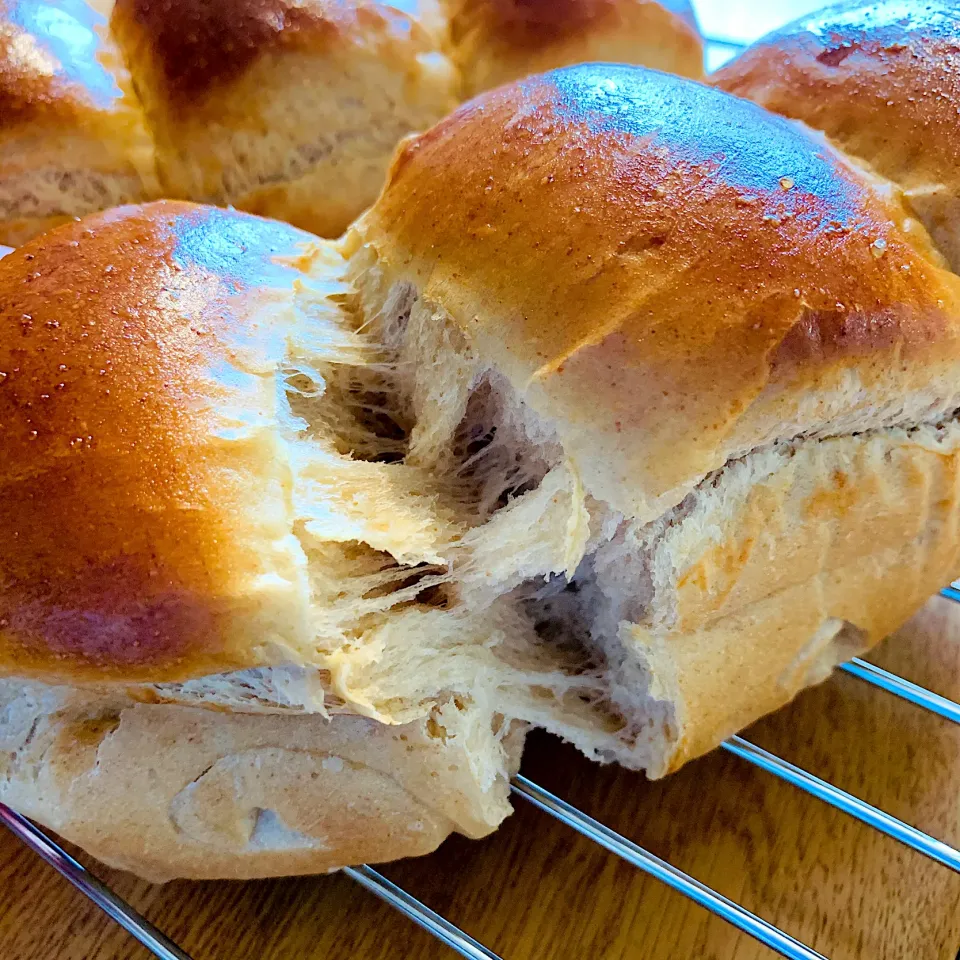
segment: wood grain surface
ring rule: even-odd
[[[729,755],[716,752],[659,784],[614,768],[600,768],[544,735],[530,740],[524,772],[609,825],[790,932],[834,960],[956,960],[960,946],[960,877]],[[596,958],[757,960],[775,955],[518,799],[518,810],[497,834],[480,843],[453,838],[431,857],[388,865],[384,872],[509,960]],[[199,960],[369,960],[405,957],[445,960],[454,954],[340,875],[253,883],[175,883],[157,887],[99,867],[96,871]],[[842,674],[748,731],[749,738],[954,845],[960,844],[960,728]],[[60,878],[0,830],[0,957],[4,960],[130,960],[149,956]],[[874,654],[875,661],[955,699],[960,699],[960,607],[939,599]]]

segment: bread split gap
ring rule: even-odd
[[[364,715],[386,724],[411,723],[460,698],[496,716],[541,726],[571,741],[589,756],[661,774],[707,743],[685,743],[683,731],[691,709],[718,715],[713,741],[734,732],[722,703],[741,679],[774,708],[880,637],[887,624],[882,614],[865,624],[836,615],[844,606],[827,582],[862,577],[864,561],[877,573],[905,564],[922,565],[945,547],[925,539],[925,522],[931,508],[950,512],[953,494],[934,488],[950,484],[960,433],[955,418],[913,429],[892,427],[839,437],[805,437],[776,441],[727,462],[657,520],[643,525],[625,518],[586,490],[547,422],[533,414],[500,372],[485,365],[455,324],[407,283],[389,281],[365,250],[349,265],[349,283],[326,292],[330,330],[298,345],[283,383],[289,409],[295,531],[307,559],[316,644],[300,660],[177,683],[139,685],[134,697],[246,710]],[[877,556],[863,559],[845,532],[855,523],[876,526]],[[761,695],[762,680],[773,671],[777,682]]]

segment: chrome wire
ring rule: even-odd
[[[954,583],[947,587],[942,588],[939,592],[941,596],[954,602],[960,603],[960,589],[957,588],[960,581],[955,581]]]
[[[31,822],[18,813],[0,803],[0,821],[26,845],[84,894],[113,920],[161,960],[191,960],[188,954],[179,947],[92,874]]]
[[[517,775],[512,782],[513,791],[552,816],[644,872],[654,877],[791,960],[826,960],[824,956],[727,898],[564,801],[522,775]]]
[[[960,724],[960,704],[957,703],[875,665],[859,658],[856,658],[840,666],[843,671],[953,722]]]
[[[513,792],[634,866],[661,881],[790,960],[827,960],[823,955],[592,818],[520,774],[511,782]],[[723,743],[722,748],[858,819],[941,864],[960,872],[960,851],[736,735]],[[0,822],[160,960],[192,960],[185,952],[112,891],[29,820],[0,803]],[[494,953],[368,865],[344,868],[343,873],[408,917],[467,960],[501,960]],[[960,705],[857,657],[841,667],[845,672],[953,722],[960,722]],[[945,598],[960,604],[960,580],[939,592]]]
[[[734,736],[721,744],[722,748],[841,810],[916,851],[960,873],[960,851],[821,779],[810,773],[738,736]]]
[[[341,871],[366,889],[399,911],[468,960],[501,960],[498,956],[446,919],[368,865],[348,867]]]

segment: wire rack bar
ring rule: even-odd
[[[855,658],[839,668],[856,677],[953,722],[960,724],[960,705],[944,697],[873,664],[859,658]]]
[[[793,937],[608,828],[520,774],[512,783],[513,792],[623,859],[681,893],[790,960],[827,960]],[[721,745],[726,750],[851,815],[943,865],[960,872],[959,851],[736,735]],[[135,938],[159,960],[191,960],[190,956],[101,882],[33,823],[0,803],[0,822]],[[467,960],[501,960],[494,953],[368,865],[343,869],[354,881],[407,916]],[[863,660],[855,659],[843,667],[848,673],[949,720],[960,723],[960,705]],[[960,586],[953,584],[940,594],[960,604]]]
[[[29,820],[0,803],[0,821],[26,845],[83,893],[112,919],[150,951],[160,960],[192,960],[186,953],[79,863]]]
[[[817,777],[738,736],[734,736],[720,745],[726,750],[862,821],[888,836],[944,865],[960,873],[960,851]]]
[[[522,775],[517,775],[511,785],[514,792],[557,819],[639,869],[663,882],[790,960],[827,960],[823,956],[786,933],[604,825]]]
[[[501,960],[498,956],[463,931],[368,865],[348,867],[341,871],[372,893],[398,910],[468,960]]]
[[[956,603],[960,603],[960,589],[957,588],[960,581],[957,581],[947,587],[942,588],[939,592],[941,596]]]
[[[745,41],[731,38],[727,38],[715,36],[710,36],[705,38],[706,43],[715,46],[723,47],[737,51],[741,51],[747,48],[750,44]]]

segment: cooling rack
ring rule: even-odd
[[[525,776],[517,775],[510,785],[513,794],[638,869],[650,875],[789,960],[829,960],[786,932],[593,818]],[[934,861],[937,866],[960,873],[960,851],[901,820],[737,735],[721,743],[721,748],[743,761],[813,796]],[[195,960],[124,901],[31,821],[0,803],[0,822],[160,960]],[[501,960],[500,956],[367,864],[341,871],[367,891],[389,904],[467,960]],[[838,668],[883,693],[896,696],[949,722],[960,724],[960,704],[857,657]],[[745,45],[733,39],[709,38],[708,62],[713,68]],[[960,580],[940,590],[941,596],[960,605]]]
[[[824,955],[591,817],[527,777],[518,774],[510,785],[514,794],[640,870],[652,876],[781,955],[794,960],[826,960]],[[937,866],[960,873],[960,851],[943,842],[737,735],[722,743],[721,749],[838,809],[934,861]],[[190,956],[107,887],[34,823],[0,804],[0,821],[31,849],[83,893],[160,960],[193,960]],[[352,880],[408,917],[461,956],[473,960],[502,960],[498,955],[367,864],[342,870]],[[839,669],[888,695],[894,695],[949,722],[960,724],[960,705],[858,657]],[[940,595],[960,605],[960,580],[941,590]]]

